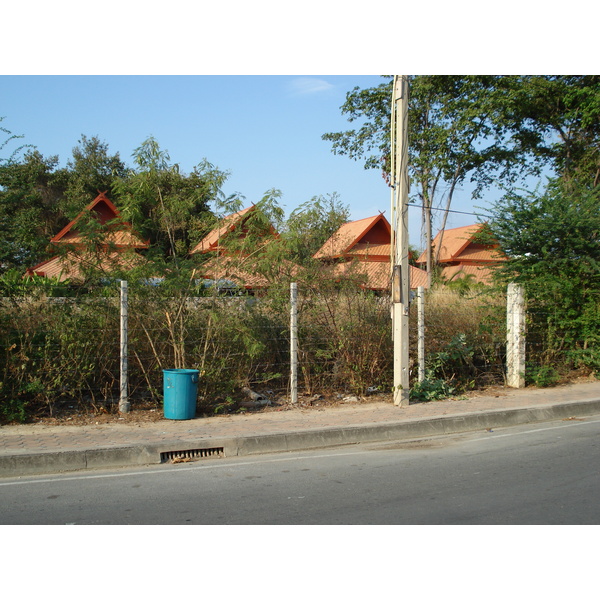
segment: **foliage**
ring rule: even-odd
[[[409,173],[413,183],[411,201],[422,204],[427,244],[427,271],[433,273],[435,257],[431,254],[431,234],[432,210],[446,199],[442,231],[456,187],[468,180],[475,184],[473,195],[476,199],[491,185],[512,186],[526,175],[539,174],[542,166],[549,166],[565,179],[576,178],[594,185],[600,184],[600,76],[411,76],[410,81],[408,135],[409,141]],[[357,87],[347,94],[341,109],[350,122],[359,122],[359,128],[322,135],[323,139],[330,141],[334,153],[364,161],[365,168],[381,168],[386,179],[389,172],[390,124],[392,78],[379,86],[363,90]]]
[[[506,330],[506,301],[503,291],[489,287],[484,291],[476,290],[466,293],[462,290],[456,291],[445,286],[433,288],[426,293],[425,304],[426,354],[425,377],[432,381],[439,379],[446,381],[458,392],[494,384],[502,384],[504,380],[504,370]],[[411,330],[411,356],[417,356],[416,332]]]
[[[321,279],[303,298],[299,308],[299,362],[307,392],[312,394],[316,390],[341,390],[354,393],[364,393],[368,387],[390,388],[391,384],[393,350],[390,332],[389,303],[388,298],[380,298],[370,292],[360,290],[351,282],[334,282]]]
[[[411,76],[408,114],[409,174],[413,183],[411,200],[422,206],[427,240],[427,269],[430,274],[433,269],[433,257],[431,253],[432,210],[446,199],[443,229],[455,189],[469,177],[475,184],[473,197],[480,197],[483,190],[499,182],[512,183],[533,168],[525,161],[530,148],[507,143],[509,124],[499,109],[505,101],[500,76]],[[363,90],[356,88],[347,94],[345,104],[340,108],[351,122],[358,120],[362,122],[361,128],[322,135],[323,139],[331,141],[334,153],[345,155],[356,160],[364,159],[365,168],[380,168],[388,180],[390,164],[390,119],[393,82],[391,80],[374,88]]]
[[[531,149],[537,161],[550,165],[561,178],[568,180],[575,178],[585,184],[595,186],[600,184],[600,75],[539,75],[535,76],[516,76],[504,78],[507,101],[503,107],[502,118],[509,122],[514,140],[523,147]]]
[[[531,363],[526,370],[526,378],[527,382],[541,388],[550,387],[557,385],[560,379],[559,373],[555,367],[548,365],[539,366]]]
[[[64,172],[57,169],[58,157],[44,158],[37,150],[27,153],[20,162],[13,162],[0,166],[0,271],[18,267],[31,266],[47,256],[45,251],[48,241],[68,222],[58,209],[58,202],[67,187]]]
[[[6,420],[22,420],[40,410],[52,415],[65,400],[71,403],[83,402],[96,409],[109,392],[118,388],[119,361],[118,348],[118,312],[113,304],[100,300],[94,302],[90,296],[87,300],[71,301],[61,298],[52,299],[16,298],[9,304],[4,300],[1,309],[3,331],[0,362],[3,383],[0,389],[0,415]]]
[[[220,194],[220,189],[227,177],[227,173],[221,171],[205,160],[193,168],[193,172],[187,175],[180,172],[179,165],[171,163],[168,152],[160,149],[158,142],[150,136],[134,152],[133,156],[136,167],[114,183],[114,188],[124,220],[130,223],[137,232],[166,255],[175,259],[187,255],[192,244],[208,231],[205,221],[208,212],[208,204]]]
[[[409,394],[411,402],[425,402],[442,400],[449,397],[453,396],[456,389],[443,379],[429,379],[427,378],[422,381],[414,383],[411,387]]]
[[[556,358],[571,360],[574,368],[584,364],[592,365],[600,363],[600,323],[599,319],[600,281],[600,189],[563,180],[551,181],[544,193],[511,193],[494,205],[490,229],[509,258],[498,274],[505,280],[512,280],[524,286],[528,298],[529,330],[538,329],[546,338],[543,344],[546,363]]]
[[[166,256],[177,257],[186,255],[191,245],[206,233],[211,224],[206,222],[209,215],[208,203],[222,196],[220,188],[228,175],[204,160],[188,175],[180,173],[178,165],[171,163],[168,153],[162,150],[153,138],[146,139],[134,153],[135,168],[128,170],[117,154],[109,154],[108,145],[97,138],[82,135],[65,168],[59,168],[58,156],[46,158],[36,151],[28,151],[22,159],[5,160],[0,163],[0,271],[14,268],[31,266],[51,256],[47,243],[100,192],[107,192],[122,211],[123,219],[131,223],[138,234],[147,239]],[[94,235],[99,233],[95,224],[88,219],[89,244],[94,245]],[[84,219],[77,224],[80,229],[86,224]]]
[[[24,135],[13,134],[11,131],[0,125],[0,135],[5,139],[1,139],[0,144],[0,153],[9,147],[10,147],[15,140],[23,139]],[[15,162],[21,152],[26,148],[33,148],[32,144],[21,144],[10,152],[8,158],[0,156],[0,167]],[[0,124],[4,121],[6,117],[2,116],[0,119]]]
[[[110,193],[116,180],[126,175],[126,168],[118,153],[110,156],[107,143],[103,142],[96,136],[89,138],[83,134],[77,144],[72,150],[72,160],[67,161],[67,183],[65,191],[60,203],[60,209],[70,221],[75,218],[84,207],[101,192],[106,192]]]
[[[326,196],[315,196],[309,201],[301,205],[292,212],[286,222],[285,238],[290,255],[290,259],[304,265],[311,262],[312,257],[333,234],[345,223],[349,221],[350,215],[349,207],[341,203],[338,194],[333,193]]]

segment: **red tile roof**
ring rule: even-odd
[[[120,219],[120,213],[114,204],[106,197],[105,193],[101,193],[88,205],[66,226],[55,236],[49,241],[53,244],[64,244],[79,245],[85,243],[86,240],[77,232],[76,226],[85,214],[93,213],[103,226],[107,223],[116,219]],[[103,236],[107,244],[113,244],[118,247],[135,248],[141,249],[149,247],[149,242],[143,240],[135,233],[131,230],[131,226],[126,223],[121,223]]]
[[[371,262],[355,260],[349,262],[337,263],[330,267],[333,278],[355,279],[364,289],[378,291],[389,291],[391,283],[391,271],[389,262]],[[421,286],[428,288],[426,272],[410,265],[410,288],[415,289]]]
[[[494,263],[504,260],[504,257],[500,254],[495,245],[482,244],[476,241],[477,234],[481,232],[486,224],[475,224],[438,232],[432,243],[434,255],[439,263],[463,262]],[[426,251],[415,261],[421,265],[426,263]]]
[[[56,278],[61,282],[68,280],[75,282],[84,281],[86,268],[92,268],[108,275],[117,269],[128,270],[140,264],[144,260],[140,255],[133,253],[116,252],[108,253],[103,252],[93,253],[87,252],[81,253],[69,252],[64,255],[56,256],[26,270],[26,276],[40,276],[50,278]]]
[[[332,259],[341,258],[351,252],[357,254],[362,248],[368,253],[369,249],[390,242],[391,228],[383,213],[379,215],[347,223],[341,226],[336,233],[329,238],[325,243],[313,256],[317,259]]]
[[[225,217],[217,227],[208,234],[190,251],[190,254],[203,253],[217,250],[219,245],[220,239],[237,227],[251,211],[256,208],[254,205]]]
[[[441,277],[447,281],[453,281],[467,277],[472,278],[474,282],[489,285],[493,279],[494,265],[463,264],[448,266],[443,268],[441,272]]]

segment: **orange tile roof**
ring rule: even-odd
[[[259,289],[268,287],[270,283],[269,279],[261,274],[251,272],[250,267],[244,265],[244,261],[242,257],[236,256],[216,256],[197,269],[199,273],[204,279],[219,280],[230,280],[241,287],[248,289]],[[292,277],[296,275],[298,271],[298,266],[288,261],[283,261],[275,270],[274,276]]]
[[[349,262],[337,263],[331,267],[331,272],[334,277],[354,279],[365,289],[380,291],[390,290],[391,278],[391,274],[390,263],[380,262],[370,262],[355,260]],[[415,289],[421,286],[428,288],[426,271],[410,266],[410,288]]]
[[[120,214],[117,208],[103,192],[102,192],[89,204],[66,226],[55,236],[49,241],[53,244],[70,244],[77,245],[85,242],[81,235],[77,233],[76,228],[77,224],[86,213],[93,212],[103,225],[110,221],[120,218]],[[130,224],[122,223],[116,228],[104,236],[108,243],[121,247],[144,248],[149,247],[149,243],[143,240],[135,233],[131,229]]]
[[[441,272],[441,277],[447,281],[453,281],[471,276],[474,282],[489,285],[493,279],[494,266],[490,265],[462,264],[444,267]]]
[[[325,243],[313,256],[316,259],[333,259],[342,257],[349,252],[377,225],[382,226],[389,234],[391,230],[389,223],[381,213],[379,215],[343,224]],[[387,240],[389,243],[390,235]]]
[[[381,261],[390,261],[391,251],[391,243],[381,244],[357,243],[349,250],[344,254],[351,256],[361,257],[366,260]]]
[[[106,253],[79,253],[69,252],[64,255],[56,256],[26,270],[26,276],[40,276],[50,278],[56,278],[61,282],[67,280],[78,282],[85,280],[85,267],[93,267],[108,275],[116,269],[130,269],[140,264],[144,260],[139,254],[118,252]]]
[[[221,223],[208,234],[190,251],[190,254],[203,253],[218,250],[220,240],[229,233],[233,231],[237,227],[242,224],[248,214],[256,209],[255,204],[242,210],[227,216],[221,222]],[[272,232],[276,235],[274,228]]]
[[[108,232],[102,236],[102,244],[108,247],[113,246],[120,248],[144,249],[149,247],[149,243],[142,241],[140,237],[128,230],[116,230]],[[53,238],[52,243],[69,244],[76,246],[85,245],[89,239],[75,231],[68,232],[58,241]]]
[[[461,262],[494,263],[506,259],[495,245],[483,244],[475,241],[477,235],[486,225],[481,223],[438,232],[432,243],[434,255],[435,256],[441,243],[438,259],[439,263]],[[426,258],[425,250],[417,260],[417,264],[426,264]]]
[[[483,224],[476,224],[467,226],[444,230],[437,233],[432,243],[434,253],[437,253],[440,241],[442,245],[439,254],[438,262],[448,262],[454,260],[466,247],[472,240],[474,235],[482,229]],[[426,263],[426,252],[424,251],[421,256],[417,259],[417,263]]]
[[[505,257],[497,247],[491,247],[480,244],[473,244],[468,247],[459,255],[458,259],[462,263],[470,262],[475,263],[496,263],[505,260]]]

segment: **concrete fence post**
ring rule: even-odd
[[[120,390],[119,413],[128,413],[130,410],[130,404],[128,396],[128,286],[127,281],[121,280],[120,285]]]
[[[425,311],[424,302],[425,300],[424,287],[420,285],[417,289],[418,326],[418,381],[422,383],[425,379]]]
[[[526,357],[525,348],[526,341],[525,330],[525,301],[523,288],[517,284],[509,283],[507,293],[507,384],[509,387],[520,388],[525,386],[525,361]]]
[[[290,399],[292,404],[297,404],[298,400],[298,379],[297,375],[298,363],[298,346],[297,297],[297,283],[293,282],[290,285]]]

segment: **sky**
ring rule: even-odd
[[[288,213],[314,197],[338,193],[340,202],[349,207],[352,221],[390,211],[390,191],[378,170],[365,170],[362,163],[333,153],[323,134],[353,128],[339,109],[353,87],[368,88],[382,83],[381,73],[573,73],[572,57],[544,33],[560,22],[565,43],[581,25],[575,10],[558,15],[508,0],[503,11],[487,14],[479,3],[462,0],[452,4],[435,0],[426,7],[407,7],[397,2],[383,2],[374,10],[347,10],[347,4],[336,0],[306,1],[300,9],[269,0],[251,3],[229,0],[216,6],[172,0],[167,7],[146,2],[105,0],[100,11],[68,0],[52,3],[18,3],[6,7],[3,16],[8,25],[0,38],[0,113],[5,127],[46,156],[57,155],[64,167],[81,135],[97,136],[131,166],[131,152],[151,135],[185,173],[204,159],[230,174],[223,191],[226,195],[240,193],[246,205],[259,201],[269,189],[281,190],[280,204]],[[493,190],[474,204],[469,187],[456,190],[447,228],[476,223],[478,214],[501,195]],[[423,249],[420,208],[409,208],[409,244]],[[592,40],[578,35],[578,56],[595,56]],[[433,232],[438,232],[442,212],[434,214]],[[486,28],[475,27],[473,19],[486,19]],[[512,19],[510,7],[519,9],[519,20]],[[408,23],[426,23],[425,30]]]
[[[184,173],[188,173],[204,159],[230,174],[223,188],[225,195],[239,193],[245,198],[244,207],[257,202],[273,187],[281,192],[280,204],[287,214],[315,196],[339,195],[339,201],[350,208],[351,221],[383,213],[390,219],[390,190],[378,169],[364,169],[363,163],[332,152],[331,143],[322,139],[324,133],[342,131],[354,127],[340,111],[346,94],[355,87],[365,88],[379,85],[385,81],[380,75],[337,75],[189,75],[185,76],[93,75],[18,75],[0,77],[0,114],[4,128],[24,137],[18,142],[34,145],[45,157],[58,155],[61,166],[65,166],[82,135],[96,136],[108,145],[110,154],[118,152],[125,164],[133,165],[132,151],[152,135]],[[409,212],[409,242],[421,249],[421,209],[411,208]],[[456,192],[453,208],[467,212],[474,211],[469,189]],[[452,213],[447,228],[470,224],[478,221],[474,215]],[[14,141],[3,153],[19,145]]]

